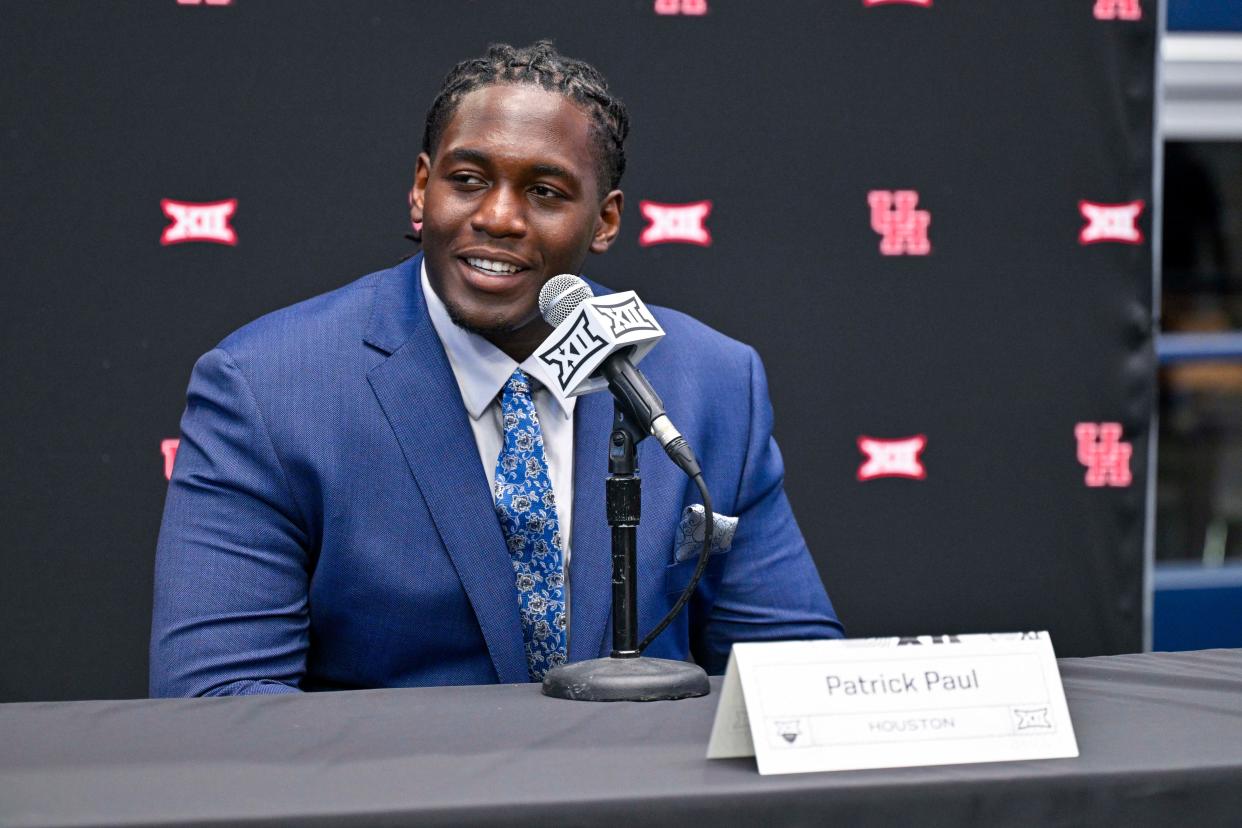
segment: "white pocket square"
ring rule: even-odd
[[[674,553],[675,561],[679,562],[694,559],[699,555],[704,540],[705,512],[702,505],[695,504],[685,509],[680,523]],[[714,513],[711,554],[722,554],[730,550],[738,522],[737,517]]]

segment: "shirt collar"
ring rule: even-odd
[[[533,379],[547,386],[548,380],[544,366],[532,356],[519,364],[480,335],[467,331],[452,321],[444,304],[430,285],[424,259],[420,271],[421,284],[432,324],[444,348],[460,390],[467,411],[472,419],[479,420],[518,366]],[[553,401],[554,410],[566,419],[572,418],[576,398],[570,398],[563,404],[551,393],[546,396]]]

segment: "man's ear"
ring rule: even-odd
[[[428,153],[420,153],[416,161],[416,166],[413,183],[409,194],[410,216],[412,225],[416,233],[420,232],[424,217],[425,192],[430,173],[431,162]]]
[[[601,203],[595,226],[595,231],[589,250],[594,253],[602,253],[609,249],[619,233],[624,200],[623,192],[619,190],[612,190],[604,198]]]

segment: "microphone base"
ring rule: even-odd
[[[590,701],[657,701],[699,697],[711,693],[706,672],[699,666],[688,662],[646,657],[609,657],[563,665],[550,671],[543,680],[542,691],[544,695],[571,700]]]

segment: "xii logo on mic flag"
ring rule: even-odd
[[[563,402],[567,398],[606,389],[607,380],[592,375],[609,355],[626,348],[634,347],[629,359],[636,365],[665,334],[646,307],[632,290],[593,298],[581,303],[550,335],[536,350],[539,362],[547,369],[547,387]]]

